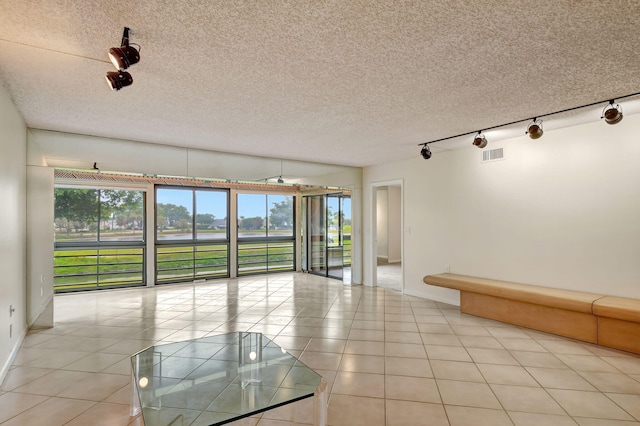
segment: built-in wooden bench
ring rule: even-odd
[[[573,338],[597,344],[597,319],[592,313],[592,304],[603,295],[549,288],[446,273],[425,276],[423,281],[427,284],[460,290],[460,308],[462,312]]]
[[[460,308],[462,312],[556,334],[592,343],[633,352],[640,353],[640,300],[616,297],[530,285],[446,273],[425,276],[423,280],[426,284],[460,290]]]
[[[598,344],[615,348],[621,349],[640,354],[640,300],[608,296],[597,300],[593,307],[593,313],[597,316],[598,322]]]

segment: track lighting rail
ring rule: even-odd
[[[634,93],[609,99],[574,107],[552,112],[545,114],[540,114],[523,119],[513,121],[506,123],[488,127],[482,127],[482,131],[491,130],[504,127],[515,124],[529,121],[539,119],[541,118],[568,112],[580,109],[607,103],[612,104],[616,100],[628,98],[640,95],[640,92]],[[427,146],[428,144],[445,141],[465,136],[478,134],[478,130],[475,130],[463,133],[418,144],[418,146]]]

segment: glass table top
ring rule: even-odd
[[[181,342],[152,346],[132,356],[132,379],[135,384],[133,405],[139,403],[146,426],[193,425],[201,426],[221,425],[283,405],[313,396],[323,378],[261,333],[236,332]]]

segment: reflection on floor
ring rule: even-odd
[[[189,284],[55,296],[56,327],[28,334],[0,388],[0,425],[5,426],[109,426],[142,425],[141,418],[129,418],[130,386],[130,355],[154,343],[172,342],[241,330],[263,332],[327,379],[330,387],[328,422],[330,426],[467,425],[583,425],[640,425],[640,358],[629,354],[460,313],[457,307],[380,288],[344,285],[339,281],[306,274],[285,273]],[[281,426],[311,424],[312,401],[306,400],[264,413],[237,425]]]
[[[388,263],[384,258],[378,258],[377,263],[377,285],[386,288],[398,291],[402,291],[402,267],[400,262],[394,263]]]
[[[352,282],[352,271],[351,266],[344,266],[343,273],[343,283],[346,284],[351,284]]]

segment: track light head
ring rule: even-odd
[[[432,154],[428,146],[428,144],[424,144],[422,148],[420,153],[423,158],[423,159],[427,160],[431,158]]]
[[[526,132],[524,133],[528,134],[531,139],[537,139],[541,137],[543,135],[542,120],[538,120],[537,118],[534,118],[532,122],[528,127]]]
[[[130,29],[125,26],[120,47],[114,47],[109,50],[109,57],[116,69],[123,70],[139,62],[140,58],[138,50],[137,50],[129,45],[129,35]]]
[[[473,141],[473,145],[481,149],[486,147],[488,142],[487,141],[486,137],[483,135],[481,131],[478,131],[478,132]]]
[[[608,105],[604,108],[602,115],[606,123],[611,125],[619,123],[623,119],[623,115],[622,110],[619,104],[614,104],[614,100],[611,100]]]
[[[106,77],[107,82],[113,91],[117,91],[124,87],[131,85],[133,81],[131,74],[125,71],[110,71],[112,72],[107,72]]]
[[[140,58],[138,51],[134,47],[130,46],[123,46],[121,47],[114,47],[109,50],[109,57],[116,69],[122,70],[126,69],[135,64],[139,62]]]
[[[279,176],[278,181],[277,179],[277,183],[282,184],[284,183],[284,181],[282,177],[283,176]]]

